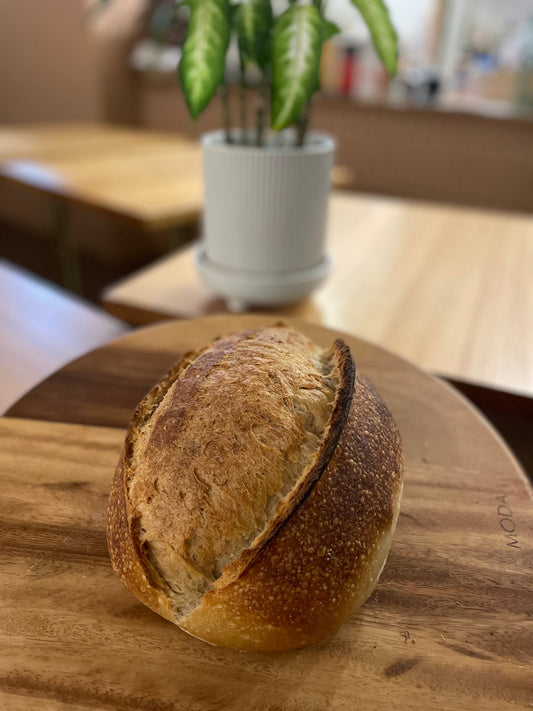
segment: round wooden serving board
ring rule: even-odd
[[[178,357],[221,334],[274,323],[274,317],[248,315],[166,323],[133,333],[72,363],[29,392],[0,422],[0,512],[1,528],[0,707],[8,709],[142,709],[148,711],[196,711],[212,709],[307,711],[346,709],[428,709],[471,710],[533,708],[533,503],[527,481],[507,448],[492,429],[454,390],[390,353],[345,334],[358,369],[373,379],[400,426],[405,447],[405,485],[402,511],[389,559],[375,592],[361,610],[353,615],[335,636],[311,647],[278,655],[241,653],[211,646],[190,637],[143,606],[125,590],[111,570],[105,539],[107,497],[126,426],[137,402]],[[324,346],[343,334],[287,319]]]

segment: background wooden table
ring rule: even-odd
[[[101,124],[79,124],[26,125],[14,127],[3,127],[0,131],[0,178],[16,182],[67,202],[84,204],[139,224],[149,231],[186,224],[197,219],[201,211],[203,198],[203,185],[201,173],[201,149],[197,142],[176,134],[153,132]]]
[[[391,350],[436,373],[452,378],[529,396],[533,394],[533,217],[439,206],[393,199],[334,194],[331,200],[328,238],[334,266],[330,277],[306,302],[274,311],[350,332]],[[102,298],[107,310],[133,323],[146,323],[166,317],[195,317],[226,310],[224,302],[198,280],[191,251],[189,247],[146,268],[107,289]]]
[[[0,259],[0,413],[41,380],[71,360],[124,334],[128,329],[126,324],[85,302]]]
[[[175,134],[156,133],[100,124],[79,124],[26,125],[0,128],[0,185],[6,181],[43,194],[47,197],[50,220],[60,263],[62,283],[71,291],[82,293],[82,282],[77,252],[68,230],[69,207],[83,205],[130,222],[148,232],[195,224],[200,214],[203,198],[203,185],[201,173],[201,151],[198,143]]]
[[[500,439],[455,391],[392,354],[356,338],[347,337],[358,367],[377,384],[399,425],[404,439],[406,474],[402,511],[389,560],[377,589],[360,613],[353,615],[334,637],[302,650],[278,655],[246,654],[213,647],[192,638],[143,607],[122,586],[111,570],[105,540],[107,496],[126,426],[136,403],[178,356],[222,333],[269,323],[272,318],[248,315],[169,323],[133,333],[66,366],[22,399],[0,423],[0,515],[4,523],[1,549],[0,698],[7,709],[40,709],[131,708],[198,711],[210,708],[275,711],[361,709],[500,711],[532,707],[533,631],[531,621],[533,502],[523,474]],[[327,346],[338,334],[317,326],[296,324],[318,342]]]

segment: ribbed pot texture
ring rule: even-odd
[[[204,135],[203,146],[205,204],[203,233],[205,254],[210,263],[224,268],[246,272],[271,273],[288,273],[316,267],[323,261],[325,253],[325,234],[329,188],[335,145],[333,139],[327,135],[311,133],[303,147],[277,146],[270,140],[266,147],[243,146],[225,143],[223,131]]]

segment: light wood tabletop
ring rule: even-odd
[[[405,458],[405,482],[402,508],[389,559],[374,593],[360,611],[352,615],[335,636],[303,649],[278,655],[235,652],[196,640],[144,607],[125,589],[112,571],[105,540],[108,494],[128,421],[140,397],[186,352],[201,347],[222,333],[260,327],[271,319],[247,314],[168,323],[136,331],[64,367],[28,394],[0,422],[0,516],[3,521],[0,634],[0,698],[5,709],[69,709],[112,708],[183,711],[220,708],[241,711],[349,710],[480,711],[530,708],[533,691],[531,613],[533,518],[531,491],[511,454],[488,424],[453,389],[396,356],[358,338],[309,324],[290,322],[326,348],[341,334],[350,346],[360,372],[371,378],[387,403],[402,433]]]
[[[99,309],[67,293],[0,259],[0,390],[0,413],[41,380],[71,360],[125,333],[128,326]]]
[[[0,131],[0,177],[72,203],[80,203],[138,223],[148,231],[187,224],[197,219],[201,211],[203,196],[203,185],[201,171],[201,148],[197,142],[176,134],[162,133],[102,124],[66,124],[23,125],[2,127]]]
[[[444,376],[533,397],[533,217],[443,206],[383,198],[335,194],[331,197],[328,240],[334,266],[329,278],[309,299],[292,306],[276,309],[277,313],[348,331],[400,354],[424,368]],[[188,247],[160,260],[107,289],[102,297],[106,310],[133,323],[147,323],[166,317],[191,318],[226,310],[224,302],[199,280],[194,264],[192,248]]]

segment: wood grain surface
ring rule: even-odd
[[[392,354],[348,336],[357,367],[375,382],[400,426],[404,441],[406,465],[404,503],[389,559],[377,589],[360,612],[354,614],[335,636],[309,648],[279,655],[251,654],[216,648],[192,638],[140,605],[122,586],[111,570],[105,540],[107,497],[126,425],[136,401],[178,356],[220,334],[273,322],[272,317],[216,317],[190,322],[171,322],[133,333],[69,365],[25,397],[0,423],[1,614],[0,619],[0,706],[9,709],[142,709],[160,711],[223,709],[289,711],[352,709],[524,709],[533,707],[533,622],[533,504],[526,480],[506,447],[481,417],[454,390]],[[330,344],[338,333],[298,322],[294,323],[323,345]]]
[[[334,194],[330,201],[328,243],[334,266],[326,281],[308,299],[277,311],[289,316],[353,333],[400,354],[422,367],[440,375],[533,397],[533,290],[530,283],[533,270],[533,218],[529,216],[447,207],[387,198]],[[227,311],[224,301],[201,282],[193,261],[192,248],[186,248],[122,280],[104,291],[103,302],[108,311],[132,323],[146,323],[166,317],[194,318]]]
[[[0,259],[0,382],[0,413],[22,396],[24,392],[74,358],[119,336],[128,330],[127,325],[94,306],[42,279]]]
[[[203,203],[203,184],[201,168],[201,149],[197,142],[177,134],[147,131],[103,124],[75,123],[71,124],[51,124],[4,127],[0,130],[0,179],[20,184],[42,193],[63,198],[71,202],[86,205],[138,223],[148,230],[157,230],[191,223],[199,217]]]

